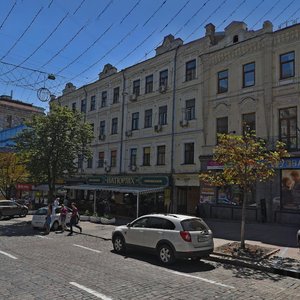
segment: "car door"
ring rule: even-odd
[[[9,206],[9,210],[10,216],[19,215],[21,211],[20,206],[16,203],[12,201],[10,201]]]
[[[1,205],[0,211],[1,209],[1,214],[4,216],[10,216],[10,207],[9,203],[10,205],[9,201],[2,201],[0,205]]]
[[[144,238],[145,229],[147,228],[148,224],[149,217],[143,217],[141,218],[140,218],[135,221],[129,226],[125,236],[126,243],[132,245],[132,246],[145,247],[145,236]]]

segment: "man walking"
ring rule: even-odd
[[[60,216],[61,220],[62,231],[63,233],[66,229],[66,218],[68,211],[66,207],[65,207],[63,203],[61,206]]]
[[[71,205],[72,209],[72,213],[70,223],[70,233],[67,235],[70,236],[73,234],[73,226],[74,226],[80,230],[80,233],[82,233],[82,229],[78,224],[79,219],[78,215],[78,211],[77,206],[76,208],[74,201]]]

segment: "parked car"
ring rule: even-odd
[[[214,245],[212,232],[204,221],[200,218],[190,216],[175,214],[150,214],[141,217],[126,225],[116,227],[112,234],[112,241],[114,250],[118,253],[123,253],[129,249],[134,248],[156,254],[162,264],[172,264],[178,258],[187,258],[200,259],[209,256],[213,251]]]
[[[0,200],[0,219],[2,219],[2,217],[11,217],[11,218],[15,216],[24,217],[28,214],[28,207],[24,205],[19,204],[14,201],[10,200]]]
[[[39,228],[44,229],[45,225],[46,218],[47,212],[48,207],[43,207],[38,209],[32,217],[32,219],[31,224],[34,229],[38,229]],[[60,226],[61,228],[61,223],[60,214],[61,206],[58,206],[55,210],[55,214],[52,214],[51,218],[50,229],[55,231],[59,229]],[[72,209],[67,207],[68,211],[66,219],[66,224],[70,223],[71,213],[72,213]]]

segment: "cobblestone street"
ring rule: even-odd
[[[159,265],[155,257],[131,253],[127,256],[118,255],[113,252],[111,241],[82,234],[67,237],[67,233],[58,233],[52,232],[45,237],[38,231],[34,231],[29,224],[22,219],[0,220],[0,233],[1,237],[0,250],[0,299],[129,299],[251,299],[300,299],[300,280],[250,269],[237,267],[203,260],[196,263],[189,261],[181,261],[170,267],[163,267]],[[82,222],[83,232],[86,225]]]

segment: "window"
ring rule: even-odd
[[[239,40],[239,39],[238,35],[234,35],[233,38],[233,43],[237,43]]]
[[[72,105],[72,111],[75,112],[76,110],[76,102],[73,102]]]
[[[159,108],[159,124],[162,125],[166,125],[167,123],[167,106],[162,106],[160,107]]]
[[[80,154],[78,156],[78,169],[82,170],[83,166],[83,156],[84,155]]]
[[[90,111],[94,111],[95,109],[96,100],[96,96],[91,96],[90,109]]]
[[[136,166],[137,164],[137,148],[132,148],[130,151],[130,166]]]
[[[228,132],[228,117],[220,117],[222,118],[217,118],[216,123],[216,133],[219,134],[227,134]]]
[[[193,164],[194,162],[194,143],[185,143],[184,146],[184,164]]]
[[[293,108],[289,108],[281,109],[279,111],[279,128],[280,140],[286,144],[288,150],[298,149],[297,148],[297,107],[291,107]]]
[[[86,113],[86,99],[82,99],[84,100],[81,100],[81,111],[82,113]]]
[[[93,166],[93,158],[88,158],[87,163],[87,168],[92,168]]]
[[[165,165],[165,146],[158,146],[157,149],[157,165]]]
[[[169,230],[173,230],[175,229],[175,225],[170,221],[165,219],[154,217],[150,217],[148,223],[148,228],[162,229]]]
[[[152,109],[147,109],[149,110],[145,110],[145,114],[144,127],[146,128],[148,128],[152,127]]]
[[[139,219],[132,224],[132,227],[143,228],[147,228],[148,224],[147,226],[148,220],[149,218],[146,217],[146,218]]]
[[[119,101],[120,88],[119,87],[115,87],[117,88],[114,88],[113,93],[113,104],[118,103]]]
[[[250,63],[243,65],[243,87],[255,86],[255,63],[253,62],[254,63]]]
[[[133,81],[133,94],[135,94],[137,96],[141,95],[140,94],[140,80],[137,80]]]
[[[159,82],[159,86],[163,86],[167,87],[168,85],[168,71],[167,69],[160,72]]]
[[[228,91],[228,70],[226,70],[218,72],[218,93],[224,93]]]
[[[256,130],[255,113],[249,113],[247,114],[243,114],[242,116],[243,128],[242,126],[243,132],[244,133],[246,131],[254,131]]]
[[[186,81],[188,81],[192,80],[196,78],[196,60],[194,60],[196,59],[192,60],[186,63]]]
[[[94,123],[91,123],[90,126],[92,132],[94,133]]]
[[[150,75],[146,77],[145,82],[145,92],[146,94],[149,93],[153,92],[153,75]]]
[[[99,133],[100,135],[104,135],[105,133],[105,121],[103,120],[101,121],[100,122]]]
[[[151,152],[150,147],[144,147],[143,150],[143,166],[150,166],[150,154]]]
[[[98,168],[103,168],[104,166],[104,152],[100,151],[102,152],[99,152],[98,157]]]
[[[186,100],[185,115],[185,119],[187,120],[191,120],[195,119],[195,99],[189,99],[191,100]]]
[[[117,150],[112,150],[111,153],[111,164],[110,166],[112,167],[116,167],[117,155]]]
[[[294,71],[295,65],[295,54],[294,52],[291,52],[287,53],[280,55],[280,79],[284,79],[292,77],[294,77],[295,73]]]
[[[103,91],[102,93],[101,102],[101,107],[105,107],[107,103],[107,91]]]
[[[12,126],[12,115],[7,115],[7,128],[11,128]]]
[[[132,130],[138,130],[139,128],[139,112],[136,112],[132,114]]]
[[[117,134],[118,130],[118,118],[113,118],[112,121],[111,134]]]

